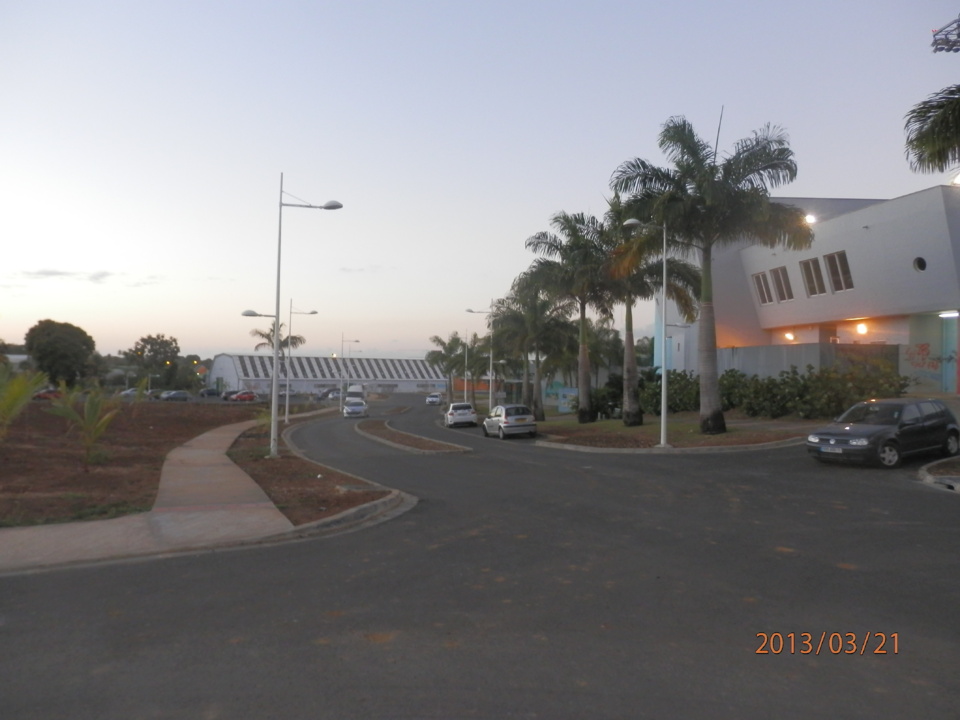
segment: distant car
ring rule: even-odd
[[[219,391],[215,388],[204,388],[198,393],[200,397],[216,397],[220,395]]]
[[[51,400],[60,398],[62,394],[59,389],[48,388],[37,391],[33,394],[32,398],[36,400]]]
[[[426,396],[426,405],[434,405],[438,406],[441,404],[442,398],[440,393],[432,393]]]
[[[129,388],[119,392],[118,395],[119,397],[128,398],[133,398],[137,396],[139,389],[135,387]]]
[[[845,461],[865,463],[877,463],[886,468],[898,467],[905,456],[938,450],[947,456],[957,455],[960,450],[960,430],[955,417],[942,401],[935,399],[910,399],[898,398],[873,400],[857,403],[830,424],[816,430],[808,435],[806,446],[809,455],[821,461]]]
[[[444,415],[444,423],[447,428],[454,427],[460,425],[477,425],[477,415],[472,405],[468,403],[452,403]]]
[[[326,399],[333,400],[339,400],[341,396],[341,392],[335,389],[330,391],[326,397]]]
[[[154,389],[146,391],[145,397],[151,400],[158,400],[165,391],[161,389]]]
[[[229,400],[240,391],[236,390],[227,390],[220,394],[220,398],[223,400]]]
[[[526,434],[533,438],[536,434],[537,426],[533,413],[526,405],[503,405],[495,407],[488,417],[480,424],[485,438],[496,434],[500,439],[504,439],[508,436]]]
[[[160,400],[167,401],[176,401],[185,402],[191,399],[191,394],[183,390],[170,390],[163,392],[160,396]]]
[[[368,417],[368,407],[365,401],[361,399],[349,398],[345,400],[343,407],[343,417]]]
[[[227,398],[229,401],[240,402],[250,402],[255,401],[259,398],[256,393],[252,391],[239,391],[234,393]]]

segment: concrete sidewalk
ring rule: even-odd
[[[0,573],[87,562],[180,552],[257,540],[290,533],[294,527],[253,480],[228,458],[225,454],[237,436],[256,423],[248,422],[217,428],[197,437],[169,453],[162,468],[157,498],[151,512],[108,520],[0,529]]]

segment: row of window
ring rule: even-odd
[[[759,302],[762,306],[775,302],[785,302],[795,299],[786,265],[769,270],[769,279],[767,271],[752,275]],[[822,256],[826,266],[832,292],[836,293],[854,288],[851,272],[845,251],[840,251]],[[819,257],[799,262],[801,275],[807,297],[826,294],[826,287]]]

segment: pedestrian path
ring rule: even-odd
[[[256,423],[246,422],[217,428],[197,437],[169,453],[162,467],[157,498],[151,512],[108,520],[0,529],[0,573],[95,561],[180,552],[207,547],[227,545],[282,535],[293,530],[293,525],[274,505],[260,487],[225,455],[237,436]]]

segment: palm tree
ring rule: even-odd
[[[463,358],[465,346],[463,340],[455,330],[446,341],[438,336],[432,336],[429,341],[438,346],[437,350],[428,351],[425,357],[426,361],[441,370],[447,378],[447,401],[453,401],[453,379],[457,371],[464,366]]]
[[[537,421],[545,420],[542,392],[542,363],[544,355],[561,354],[563,347],[575,333],[567,317],[572,307],[569,301],[549,296],[533,277],[525,272],[515,279],[510,294],[496,303],[490,321],[495,329],[496,337],[510,355],[522,359],[522,402],[532,408]],[[531,354],[533,358],[534,376],[531,384],[529,371]]]
[[[528,238],[524,246],[540,255],[528,272],[551,294],[574,301],[579,309],[578,400],[578,421],[582,423],[596,420],[590,401],[590,367],[587,343],[587,310],[592,307],[601,317],[610,314],[611,299],[608,278],[605,268],[607,254],[600,239],[600,223],[596,218],[582,214],[568,214],[561,211],[550,220],[556,234],[544,230]]]
[[[770,201],[769,189],[791,182],[796,177],[797,167],[787,136],[780,128],[768,125],[736,143],[731,154],[719,158],[716,150],[698,136],[684,117],[672,117],[663,125],[658,144],[674,167],[662,168],[639,158],[622,163],[613,173],[610,186],[616,191],[633,193],[631,203],[656,223],[667,226],[678,249],[699,254],[701,269],[700,322],[699,328],[700,428],[705,435],[726,432],[719,390],[716,348],[716,332],[712,278],[713,249],[747,239],[768,247],[783,246],[792,249],[808,248],[814,236],[800,209]]]
[[[634,210],[623,205],[618,194],[609,201],[609,208],[605,218],[605,244],[612,247],[610,254],[610,271],[614,282],[613,289],[614,295],[625,307],[622,419],[625,426],[637,426],[643,423],[642,409],[639,404],[638,391],[639,378],[633,328],[633,306],[635,301],[653,299],[662,285],[663,277],[662,247],[658,233],[641,233],[630,237],[622,224],[634,214]],[[667,295],[676,304],[685,320],[691,323],[696,317],[696,299],[700,291],[700,272],[693,265],[671,257],[667,264]]]
[[[907,114],[905,127],[907,134],[906,153],[912,169],[919,172],[943,172],[960,163],[960,84],[945,88],[917,105]]]
[[[250,335],[262,341],[255,345],[255,351],[259,351],[265,349],[272,349],[274,345],[274,333],[276,326],[276,321],[273,321],[269,330],[251,329]],[[296,349],[303,345],[306,341],[304,337],[300,335],[289,335],[283,338],[283,332],[284,324],[280,323],[279,327],[281,336],[280,345],[281,349]]]

